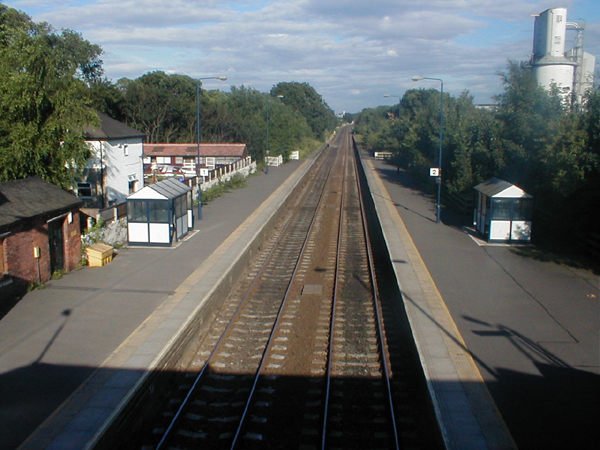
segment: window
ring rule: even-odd
[[[128,208],[128,221],[133,222],[147,222],[147,201],[143,200],[130,200],[127,202]]]
[[[492,199],[492,211],[491,220],[511,220],[511,213],[512,205],[514,201],[513,199],[507,199],[502,198],[498,199]]]
[[[531,198],[511,199],[508,198],[504,199],[492,199],[493,210],[491,219],[496,220],[531,220],[533,212],[533,202]]]
[[[164,200],[151,200],[153,201],[148,201],[149,205],[149,218],[150,222],[155,223],[169,223],[169,202]]]
[[[168,157],[158,156],[160,157],[156,157],[156,163],[159,164],[171,164],[171,159],[172,158]]]
[[[138,180],[132,180],[128,182],[128,186],[129,194],[133,194],[133,193],[137,192],[138,188]]]
[[[77,195],[80,197],[92,197],[92,192],[91,183],[87,182],[78,182],[77,185]]]
[[[184,163],[184,158],[182,157],[176,157],[175,159],[175,163],[178,165],[183,165]]]
[[[531,221],[533,214],[533,203],[532,199],[528,198],[523,198],[516,201],[515,207],[513,211],[513,220],[518,220]]]
[[[175,200],[176,210],[176,216],[179,217],[185,216],[187,211],[186,198],[187,197],[182,195]]]

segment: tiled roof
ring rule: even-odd
[[[103,113],[98,112],[98,116],[100,120],[100,127],[87,127],[84,131],[85,138],[89,140],[100,140],[139,137],[144,137],[144,133],[128,126],[124,123],[116,120]]]
[[[72,194],[65,191],[59,187],[44,181],[38,177],[32,177],[24,179],[11,181],[0,183],[0,229],[6,226],[24,219],[31,218],[42,215],[64,212],[82,204],[81,200]]]
[[[162,143],[144,143],[144,156],[197,156],[197,144],[192,144],[186,143],[182,144]],[[241,158],[246,156],[246,144],[238,143],[200,143],[200,157],[237,157]]]

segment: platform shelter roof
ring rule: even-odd
[[[517,186],[507,181],[494,177],[493,177],[475,186],[475,190],[489,197],[500,198],[530,198],[533,197]]]
[[[176,198],[186,194],[187,192],[191,191],[191,188],[185,184],[174,178],[168,178],[168,179],[146,186],[128,197],[128,199],[138,200],[153,199],[161,199],[166,200]]]

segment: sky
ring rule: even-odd
[[[440,88],[440,81],[428,80],[413,82],[411,76],[418,75],[443,79],[444,90],[455,97],[468,90],[476,103],[492,103],[494,96],[502,92],[500,73],[506,70],[508,61],[528,61],[532,52],[534,15],[549,8],[564,7],[568,10],[567,21],[585,21],[584,49],[600,60],[600,3],[596,0],[531,1],[525,0],[180,0],[1,0],[4,4],[28,14],[35,22],[47,22],[57,30],[70,29],[78,32],[87,40],[102,47],[105,76],[114,81],[124,77],[134,79],[148,72],[157,70],[186,75],[196,78],[226,76],[228,81],[203,80],[203,88],[228,90],[230,86],[246,86],[266,93],[279,82],[305,82],[311,85],[335,112],[358,112],[364,108],[397,103],[408,88]],[[571,48],[574,32],[569,32],[567,37],[571,42]]]

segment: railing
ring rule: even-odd
[[[257,168],[256,163],[251,161],[250,156],[244,159],[228,165],[221,166],[209,172],[208,176],[203,177],[203,181],[200,187],[202,191],[204,191],[218,184],[218,183],[227,181],[237,174],[241,174],[245,177],[255,172]]]
[[[374,158],[380,160],[388,160],[392,159],[393,155],[392,152],[386,151],[375,151],[373,154]]]
[[[268,166],[278,167],[279,166],[283,164],[283,158],[282,154],[277,156],[269,156],[265,157],[265,161]]]
[[[225,164],[209,170],[201,174],[201,183],[200,188],[204,191],[214,186],[222,181],[227,181],[235,175],[240,174],[246,177],[250,174],[255,172],[257,168],[256,163],[252,161],[250,156],[228,164]],[[197,181],[195,170],[191,173],[184,176],[180,175],[172,175],[182,179],[181,181],[190,187],[195,193],[196,189]],[[156,173],[156,177],[145,175],[145,184],[152,184],[154,179],[162,179],[161,175]],[[185,166],[189,168],[191,166]]]
[[[107,208],[100,209],[97,215],[96,219],[101,219],[105,223],[110,223],[118,220],[127,216],[127,205],[125,201]]]

